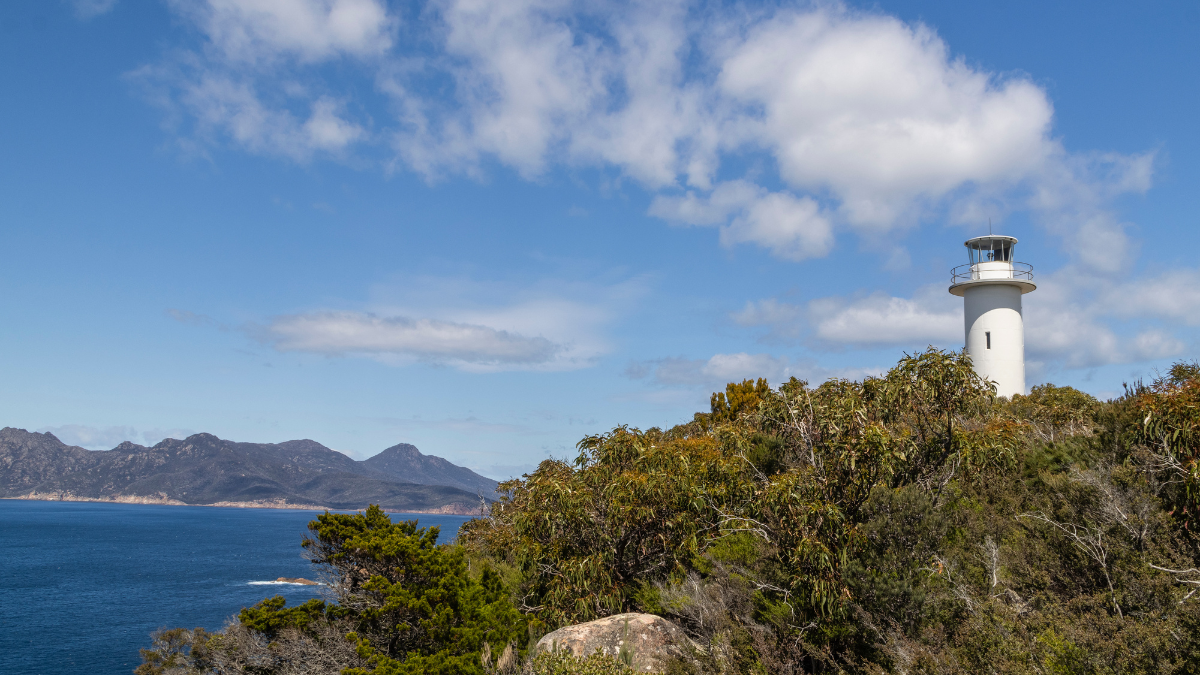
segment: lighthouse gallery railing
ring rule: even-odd
[[[981,262],[983,263],[966,264],[955,267],[952,271],[952,284],[957,284],[983,280],[995,280],[1014,279],[1031,281],[1033,277],[1033,269],[1030,264],[1018,262]]]

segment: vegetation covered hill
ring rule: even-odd
[[[530,639],[558,626],[625,611],[653,612],[679,622],[701,648],[672,667],[680,673],[1185,673],[1200,671],[1200,539],[1196,519],[1200,485],[1200,367],[1182,363],[1148,386],[1134,385],[1118,400],[1101,402],[1071,388],[1044,385],[1012,400],[996,399],[962,355],[931,350],[902,360],[886,376],[858,382],[833,380],[815,387],[795,379],[773,390],[764,381],[735,383],[713,397],[710,410],[671,430],[618,428],[582,441],[575,461],[546,460],[532,474],[500,486],[507,493],[487,517],[468,522],[454,546],[433,546],[430,532],[393,524],[377,513],[319,518],[309,545],[331,582],[335,603],[287,609],[280,598],[263,602],[218,634],[178,631],[160,634],[140,672],[294,673],[525,672],[617,672],[621,664],[528,658]],[[330,657],[321,670],[302,670],[303,650]]]
[[[422,455],[413,445],[396,446],[362,463],[309,439],[273,444],[238,443],[198,433],[183,440],[167,439],[150,448],[126,442],[109,451],[91,451],[64,444],[51,434],[32,433],[19,429],[0,429],[0,497],[54,496],[58,498],[97,499],[149,497],[191,504],[210,504],[220,502],[279,502],[320,505],[338,509],[362,508],[372,503],[397,511],[441,511],[478,514],[481,496],[494,499],[496,482],[439,458]],[[398,451],[405,461],[395,461]]]

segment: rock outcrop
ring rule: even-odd
[[[665,671],[668,663],[674,659],[688,657],[693,646],[690,640],[678,626],[660,617],[650,614],[626,613],[561,628],[544,636],[537,644],[536,651],[568,650],[576,656],[586,656],[599,651],[628,663],[636,673],[656,673]]]
[[[303,578],[298,578],[278,577],[275,582],[312,586],[319,585],[317,582]]]

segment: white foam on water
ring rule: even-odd
[[[278,581],[273,580],[271,581],[251,581],[247,582],[247,585],[296,585],[300,586],[311,585],[309,584],[303,584],[294,582]],[[315,585],[324,585],[319,583]]]

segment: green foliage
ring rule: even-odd
[[[497,574],[487,569],[478,581],[470,577],[461,548],[436,546],[438,528],[417,529],[415,522],[392,523],[378,507],[373,507],[357,515],[323,513],[311,527],[317,538],[306,541],[316,564],[327,564],[341,572],[341,585],[357,607],[352,618],[355,631],[347,637],[357,641],[359,655],[375,667],[348,669],[345,675],[420,673],[478,672],[479,653],[485,640],[502,645],[524,637],[525,629],[521,615],[513,608]]]
[[[1042,649],[1044,655],[1042,664],[1046,673],[1053,675],[1086,675],[1095,671],[1090,666],[1087,652],[1050,628],[1037,637],[1036,641]]]
[[[740,383],[728,383],[725,392],[714,393],[711,398],[711,411],[706,420],[709,424],[719,424],[736,422],[744,415],[756,413],[761,403],[772,395],[769,385],[765,379],[760,378],[756,381],[747,379]]]
[[[732,383],[712,398],[711,410],[672,430],[619,428],[582,440],[574,463],[547,460],[528,476],[501,485],[508,496],[461,529],[458,547],[437,546],[437,531],[389,521],[377,508],[356,516],[325,514],[313,523],[309,552],[334,578],[339,601],[289,607],[278,597],[242,611],[237,624],[216,635],[185,631],[159,633],[139,672],[274,673],[342,647],[354,659],[337,668],[348,675],[463,672],[564,674],[629,672],[621,658],[530,653],[534,637],[560,625],[638,609],[677,621],[703,649],[671,665],[671,673],[1183,673],[1200,672],[1200,523],[1200,365],[1182,362],[1148,386],[1136,385],[1120,400],[1103,402],[1069,387],[1038,385],[1027,395],[997,400],[992,385],[977,378],[966,355],[932,349],[905,357],[886,375],[861,381],[831,380],[815,387],[795,378],[773,390],[762,380]],[[227,655],[267,654],[229,669]],[[317,651],[286,653],[301,637]]]
[[[146,673],[156,673],[153,667],[188,666],[187,672],[248,673],[266,674],[292,672],[295,665],[310,659],[313,650],[347,652],[336,671],[348,675],[422,673],[483,673],[480,654],[485,644],[497,648],[526,639],[526,620],[510,601],[509,593],[493,570],[486,568],[476,576],[470,573],[461,547],[437,545],[438,528],[417,528],[414,521],[394,523],[374,505],[361,514],[322,514],[309,526],[314,536],[303,542],[314,564],[322,567],[337,591],[336,605],[314,599],[293,608],[277,595],[239,613],[238,623],[217,634],[192,641],[186,659],[177,645],[183,637],[166,632],[158,640],[160,644],[145,657]]]
[[[735,458],[722,454],[712,438],[673,438],[656,430],[644,432],[621,427],[611,433],[583,439],[575,466],[549,459],[524,480],[501,484],[509,496],[494,506],[490,522],[469,523],[459,534],[466,545],[500,558],[511,557],[525,573],[524,598],[551,625],[606,616],[627,609],[638,584],[686,571],[695,564],[706,538],[714,532],[717,505],[729,502],[735,492],[746,487],[740,477],[745,466]]]
[[[529,671],[531,675],[626,675],[631,672],[630,668],[617,659],[598,652],[584,657],[577,657],[565,650],[550,652],[542,652],[533,659]]]
[[[999,403],[1003,413],[1025,424],[1027,431],[1035,435],[1042,441],[1054,442],[1066,437],[1090,434],[1095,417],[1101,406],[1094,397],[1070,387],[1058,387],[1051,384],[1033,386],[1028,396],[1016,395],[1009,401]]]
[[[933,495],[934,504],[948,484],[962,472],[981,472],[1010,464],[1017,443],[1010,423],[991,418],[993,389],[975,374],[966,355],[932,350],[906,358],[882,378],[869,378],[861,382],[831,380],[814,389],[795,378],[782,386],[777,399],[763,405],[762,428],[784,441],[792,468],[764,482],[749,516],[762,525],[765,536],[777,548],[782,567],[789,571],[785,596],[797,595],[804,603],[804,616],[842,614],[852,596],[843,567],[866,544],[860,527],[866,516],[860,510],[878,486],[897,488],[914,485]]]
[[[1145,448],[1147,464],[1170,486],[1165,495],[1173,508],[1173,512],[1187,530],[1197,533],[1200,520],[1200,366],[1194,363],[1175,363],[1167,376],[1156,380],[1150,387],[1142,389],[1133,399],[1132,410],[1142,421],[1135,438]]]
[[[1200,381],[1200,364],[1196,361],[1189,362],[1178,362],[1172,365],[1166,378],[1166,382],[1175,386],[1181,386],[1198,381]]]
[[[1065,472],[1073,465],[1087,465],[1095,456],[1093,445],[1087,437],[1059,436],[1058,441],[1032,443],[1022,457],[1022,470],[1027,479],[1034,480],[1044,474],[1051,474]]]
[[[278,595],[265,600],[250,608],[244,608],[239,614],[238,619],[241,624],[253,630],[261,633],[269,639],[274,638],[281,629],[288,628],[306,629],[312,622],[325,618],[325,602],[315,599],[311,599],[300,606],[292,607],[285,607],[286,599]]]
[[[899,627],[911,631],[929,616],[929,611],[935,609],[927,602],[930,591],[927,581],[950,525],[944,513],[935,506],[931,497],[914,485],[898,489],[876,488],[864,508],[865,521],[859,530],[865,542],[860,552],[846,564],[846,572],[851,593],[859,607],[873,614],[886,614]]]
[[[754,433],[748,440],[748,448],[745,454],[746,461],[764,477],[773,476],[787,469],[785,458],[786,447],[783,439],[761,433]]]

